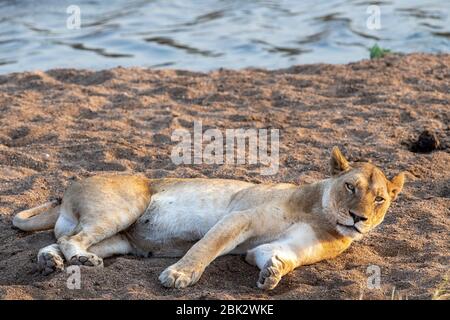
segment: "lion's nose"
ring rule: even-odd
[[[360,221],[365,221],[369,218],[361,216],[356,214],[350,210],[349,209],[349,213],[353,220],[355,224]]]

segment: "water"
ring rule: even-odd
[[[53,0],[32,1],[20,0],[0,1],[0,73],[66,67],[101,69],[119,66],[136,66],[160,68],[176,68],[205,71],[223,67],[227,68],[260,67],[272,69],[296,64],[321,62],[332,63],[343,63],[368,58],[368,48],[377,43],[381,46],[398,52],[450,52],[450,0],[434,1],[387,1],[290,0],[280,1],[162,0],[147,1]],[[366,11],[368,6],[375,3],[381,8],[381,30],[369,30],[366,24],[369,15]],[[65,9],[72,4],[78,5],[81,10],[81,29],[67,29],[66,22],[68,16]]]

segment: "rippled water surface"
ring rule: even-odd
[[[362,1],[314,0],[258,1],[182,0],[126,1],[72,0],[12,1],[0,1],[0,73],[17,71],[69,67],[100,69],[121,66],[165,67],[205,71],[222,67],[228,68],[261,67],[273,69],[303,63],[325,62],[330,63],[343,63],[368,58],[368,48],[377,43],[383,47],[402,52],[448,52],[450,47],[450,0],[408,1]],[[366,23],[369,15],[366,11],[370,4],[377,4],[381,11],[381,30],[368,30]],[[66,22],[69,16],[66,12],[67,6],[77,4],[81,11],[81,29],[67,29]]]

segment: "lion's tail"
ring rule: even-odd
[[[15,215],[12,222],[14,226],[24,231],[38,231],[52,229],[55,225],[60,213],[60,208],[61,200],[49,201],[42,205],[29,209],[20,212]]]

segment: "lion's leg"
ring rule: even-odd
[[[164,286],[169,287],[183,288],[197,282],[204,270],[216,257],[229,252],[246,240],[252,235],[251,222],[251,218],[254,211],[242,211],[229,214],[223,218],[213,227],[207,232],[205,236],[194,245],[179,261],[162,272],[159,279]]]
[[[73,236],[64,236],[58,239],[58,243],[60,248],[68,262],[73,265],[99,266],[103,266],[103,260],[95,254],[88,251],[88,248],[97,243],[110,236],[109,232],[96,233],[91,230],[82,230],[82,231]]]
[[[88,248],[89,252],[101,258],[104,258],[116,255],[133,253],[134,250],[125,235],[117,234],[98,243]],[[47,275],[55,271],[64,269],[64,256],[58,244],[53,244],[41,249],[38,254],[38,269],[43,275]]]
[[[262,289],[270,290],[276,287],[276,286],[283,276],[299,266],[314,263],[323,260],[329,256],[323,249],[322,244],[313,228],[309,225],[304,223],[300,223],[290,227],[281,238],[271,243],[265,244],[248,251],[246,261],[250,263],[258,266],[261,270],[257,286]]]
[[[125,255],[134,252],[134,249],[128,240],[123,234],[117,234],[100,242],[90,247],[88,251],[102,258],[109,257],[115,255]]]
[[[63,236],[58,239],[58,244],[66,259],[70,264],[92,266],[102,266],[103,262],[102,258],[90,251],[89,248],[100,242],[113,236],[128,228],[135,221],[137,214],[127,214],[131,211],[136,211],[136,208],[125,208],[122,210],[113,209],[113,205],[106,203],[100,203],[98,204],[92,204],[90,208],[85,208],[79,214],[79,218],[75,233]]]
[[[59,248],[58,244],[53,244],[39,250],[38,255],[37,261],[38,265],[38,269],[43,275],[47,275],[55,271],[64,269],[64,256]]]
[[[283,276],[296,268],[298,263],[298,258],[296,254],[289,246],[282,243],[273,242],[275,243],[264,244],[248,251],[246,258],[247,262],[258,267],[261,270],[257,284],[260,289],[270,290],[275,288]]]

